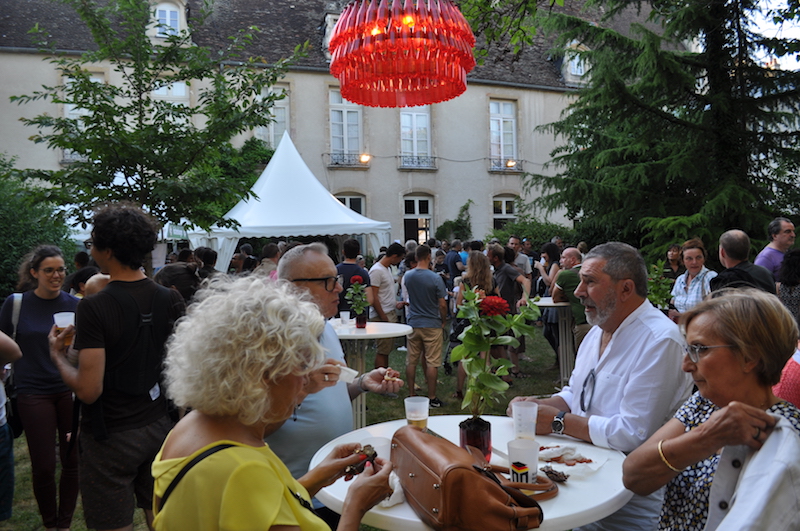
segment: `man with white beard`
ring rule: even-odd
[[[568,385],[550,398],[518,397],[511,401],[531,401],[539,403],[537,434],[566,434],[601,446],[629,453],[645,441],[670,418],[690,394],[691,379],[681,368],[685,343],[677,326],[647,300],[647,271],[641,253],[625,243],[611,242],[596,247],[588,254],[580,271],[580,283],[574,292],[584,306],[587,320],[592,327],[579,348],[574,369]],[[607,518],[580,528],[582,530],[651,530],[656,528],[663,498],[663,489],[645,497],[635,495],[628,504]]]

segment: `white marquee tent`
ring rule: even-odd
[[[214,249],[218,252],[217,269],[225,270],[235,251],[240,238],[249,237],[346,236],[364,234],[368,236],[367,251],[376,256],[379,246],[390,244],[391,224],[366,218],[345,206],[323,186],[306,165],[286,131],[276,151],[252,189],[256,197],[242,200],[226,214],[224,218],[237,220],[241,225],[236,229],[214,227],[208,232],[200,230],[189,231],[188,236],[193,247],[204,246]]]

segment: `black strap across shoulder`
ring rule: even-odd
[[[188,471],[204,459],[217,452],[236,445],[227,443],[223,443],[209,448],[191,460],[175,477],[165,491],[164,494],[159,501],[159,511],[161,510],[171,493],[176,487],[180,480],[185,476]]]

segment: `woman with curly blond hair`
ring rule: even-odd
[[[318,466],[296,480],[263,440],[266,426],[289,419],[304,397],[308,374],[323,363],[323,351],[317,339],[323,331],[324,321],[315,303],[295,292],[287,282],[268,282],[257,276],[234,279],[218,278],[196,295],[196,301],[177,325],[168,347],[165,372],[168,393],[178,406],[193,409],[171,431],[152,466],[155,479],[154,525],[157,530],[242,530],[247,529],[322,530],[328,527],[311,509],[310,497],[343,475],[346,467],[360,462],[360,456],[353,454],[359,444],[340,445]],[[391,491],[387,483],[391,465],[379,458],[349,489],[339,529],[357,531],[362,515]],[[196,464],[188,470],[187,465],[195,459]]]

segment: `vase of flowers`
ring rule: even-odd
[[[470,324],[458,337],[462,343],[451,352],[451,361],[461,361],[467,376],[465,393],[461,407],[470,411],[473,416],[460,424],[460,446],[472,445],[482,450],[488,462],[491,456],[491,426],[481,415],[489,401],[499,402],[499,396],[503,396],[509,385],[501,377],[508,375],[513,365],[507,358],[494,359],[489,353],[493,346],[519,345],[518,337],[523,334],[532,335],[535,329],[526,321],[533,322],[540,316],[540,309],[529,300],[520,306],[518,314],[511,315],[509,306],[505,300],[496,296],[485,296],[482,290],[475,288],[464,292],[464,302],[458,311],[458,317],[468,319]]]
[[[367,301],[366,290],[366,286],[363,284],[364,280],[360,275],[353,275],[350,280],[350,286],[345,295],[345,299],[350,303],[351,311],[355,314],[356,328],[365,328],[367,323],[367,317],[366,310],[369,305]]]

